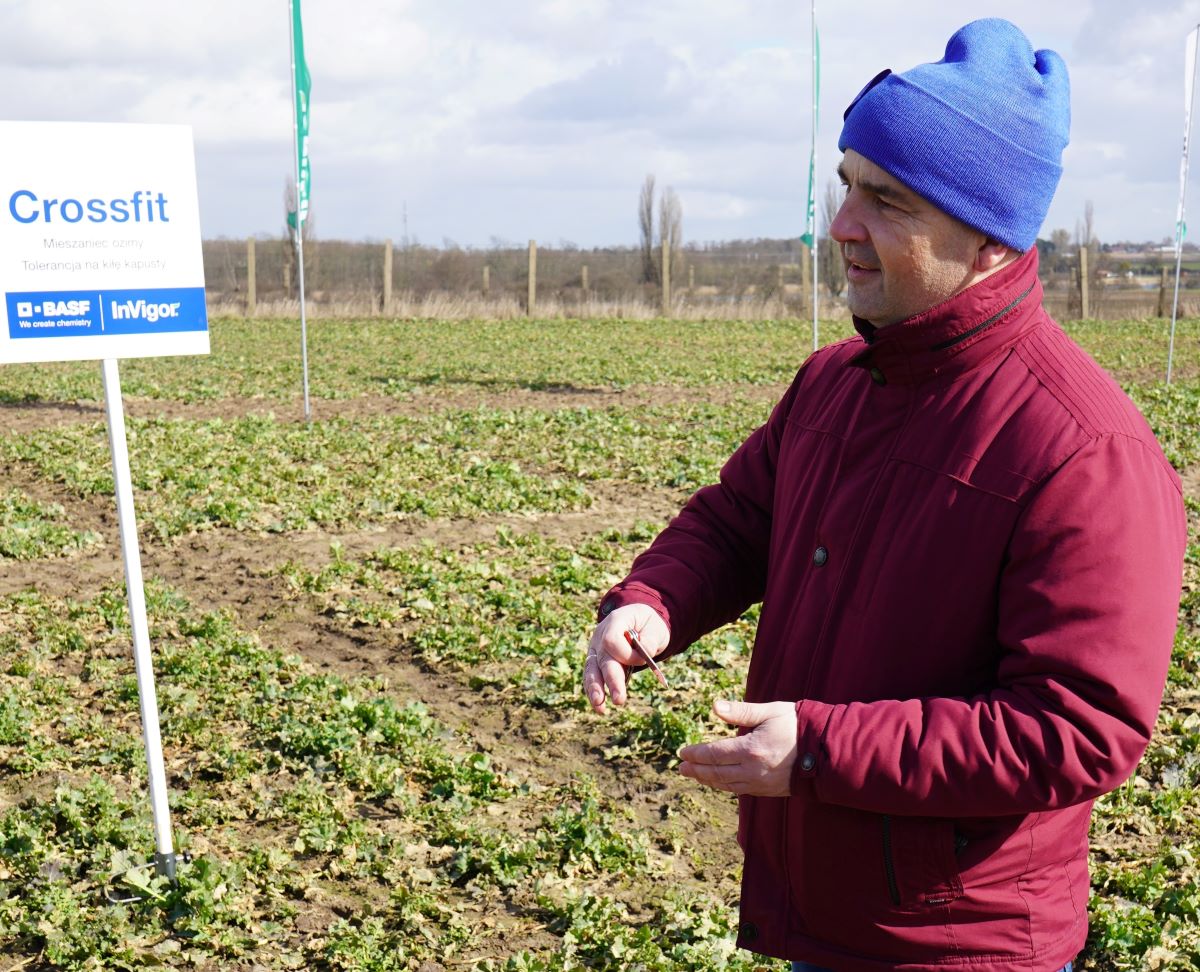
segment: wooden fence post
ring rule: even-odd
[[[589,288],[588,265],[584,263],[581,268],[581,289],[586,294]]]
[[[1161,269],[1160,284],[1156,317],[1165,319],[1168,315],[1167,309],[1168,279],[1169,268],[1164,265]]]
[[[383,280],[382,311],[385,316],[390,315],[392,307],[393,244],[390,239],[385,242],[383,268]]]
[[[1089,319],[1089,299],[1088,246],[1079,246],[1079,275],[1081,318]]]
[[[484,296],[488,296],[490,289],[490,265],[485,264],[483,267],[482,276],[482,292]]]
[[[670,244],[668,235],[664,235],[661,246],[662,259],[661,276],[662,281],[661,304],[661,313],[664,318],[670,316],[671,308],[670,263]]]
[[[535,315],[536,295],[537,244],[535,240],[530,239],[528,253],[528,284],[527,307],[527,315],[531,317]]]
[[[246,313],[248,317],[254,317],[256,312],[256,273],[255,250],[255,240],[252,236],[247,241],[247,306]]]
[[[688,269],[688,291],[694,291],[695,287],[695,268],[694,264],[689,264]]]

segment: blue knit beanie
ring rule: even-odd
[[[945,212],[994,239],[1024,252],[1033,245],[1061,176],[1061,154],[1068,141],[1070,120],[1068,72],[1061,58],[1053,50],[1034,51],[1024,33],[1004,19],[981,19],[965,25],[950,38],[943,60],[918,66],[902,74],[882,73],[863,90],[846,111],[838,148],[855,150]]]

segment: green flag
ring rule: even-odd
[[[311,183],[311,172],[308,147],[309,131],[309,114],[311,79],[305,58],[300,4],[300,0],[292,0],[292,34],[294,101],[298,179],[296,188],[297,210],[288,213],[287,222],[294,230],[308,218]]]
[[[811,248],[814,244],[815,234],[815,153],[811,153],[810,158],[806,222],[806,232],[799,237],[805,245]]]
[[[806,221],[806,231],[800,238],[803,243],[811,248],[816,237],[816,182],[815,164],[817,120],[817,106],[819,102],[819,36],[814,27],[814,48],[813,52],[814,70],[813,146],[810,153],[810,159]]]

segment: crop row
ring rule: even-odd
[[[802,321],[516,320],[498,321],[343,320],[313,322],[309,329],[309,357],[313,394],[320,398],[339,399],[365,395],[410,395],[415,391],[462,387],[496,390],[515,388],[621,388],[652,383],[694,387],[717,384],[776,384],[789,382],[811,344],[809,325]],[[126,394],[160,400],[202,401],[226,398],[296,399],[301,383],[299,330],[295,321],[221,318],[211,322],[212,356],[134,360],[122,364],[122,381]],[[1165,374],[1169,326],[1164,321],[1069,322],[1065,329],[1121,380],[1149,381]],[[96,401],[102,398],[99,369],[94,362],[6,367],[0,371],[0,402],[47,401]],[[1176,374],[1181,379],[1196,379],[1200,368],[1189,350],[1200,337],[1200,321],[1189,320],[1178,323]],[[847,322],[821,322],[822,343],[854,333]]]
[[[730,908],[712,896],[669,892],[672,871],[686,864],[688,835],[678,826],[647,832],[584,777],[547,783],[500,765],[464,735],[438,722],[418,700],[404,698],[381,681],[320,674],[240,631],[227,615],[197,613],[168,589],[151,588],[150,604],[178,843],[195,854],[174,887],[141,865],[150,821],[141,800],[145,774],[136,718],[136,687],[124,647],[123,599],[115,588],[88,602],[70,603],[27,592],[0,604],[0,761],[7,783],[58,780],[48,792],[0,812],[0,949],[39,955],[58,968],[139,967],[151,958],[231,967],[246,959],[283,968],[404,969],[414,962],[482,951],[504,931],[477,920],[498,895],[571,947],[512,956],[494,967],[512,969],[625,968],[633,955],[649,969],[751,968],[753,964],[730,954]],[[304,917],[320,907],[335,915],[325,931],[309,932]],[[108,891],[131,900],[107,904],[98,893],[115,876]]]
[[[128,433],[134,486],[143,521],[162,538],[213,527],[277,531],[358,525],[406,516],[467,517],[496,513],[541,513],[586,509],[594,503],[593,483],[634,483],[686,493],[714,480],[725,458],[770,409],[766,403],[738,399],[726,404],[688,403],[642,408],[574,408],[549,411],[480,408],[437,411],[423,415],[328,420],[305,426],[267,416],[225,420],[130,420]],[[80,497],[113,492],[106,439],[100,425],[87,422],[0,438],[0,457],[21,462]],[[1130,388],[1174,464],[1182,469],[1200,462],[1200,382]],[[23,521],[0,505],[0,527],[12,530]]]
[[[262,417],[197,422],[160,419],[128,421],[128,437],[135,494],[144,522],[161,537],[212,527],[277,531],[358,524],[404,516],[459,517],[492,513],[528,513],[586,509],[594,500],[587,484],[608,479],[691,491],[714,478],[723,459],[749,430],[766,417],[767,405],[741,400],[725,405],[671,405],[646,410],[577,408],[548,412],[491,409],[455,410],[415,417],[385,416],[359,420],[335,419],[308,426]],[[0,457],[28,463],[42,479],[60,483],[77,496],[113,493],[111,470],[103,427],[90,422],[0,438]]]

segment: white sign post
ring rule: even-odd
[[[198,204],[191,130],[187,126],[40,122],[0,122],[0,269],[0,363],[101,360],[108,428],[156,844],[155,870],[174,879],[177,861],[172,837],[117,358],[209,353]]]

